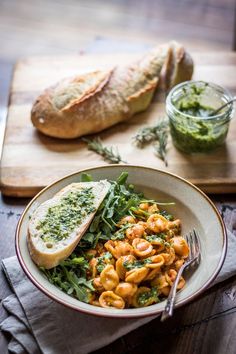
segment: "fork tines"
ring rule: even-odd
[[[198,234],[194,228],[193,230],[188,233],[185,237],[187,244],[188,242],[189,250],[189,255],[188,260],[192,262],[195,260],[200,260],[200,255],[201,251],[200,244],[200,240]]]

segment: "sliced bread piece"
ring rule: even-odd
[[[91,222],[96,212],[106,195],[111,185],[106,179],[98,182],[87,182],[73,183],[67,186],[60,191],[52,198],[44,202],[36,209],[31,217],[28,228],[28,247],[31,257],[36,264],[47,269],[55,267],[63,260],[70,256]]]

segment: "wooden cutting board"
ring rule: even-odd
[[[105,164],[103,160],[93,152],[87,150],[86,145],[79,139],[67,141],[46,137],[36,131],[30,120],[30,112],[33,101],[44,88],[53,84],[62,78],[97,69],[109,68],[116,64],[124,64],[138,57],[134,54],[116,54],[114,55],[93,55],[52,57],[32,57],[18,62],[15,67],[11,88],[7,123],[1,165],[1,186],[3,194],[22,197],[35,195],[41,188],[61,177],[78,170]],[[168,145],[168,167],[154,155],[152,145],[141,150],[132,144],[132,138],[140,127],[154,123],[163,115],[165,107],[163,93],[158,93],[155,97],[150,107],[146,112],[137,115],[125,123],[120,124],[107,130],[100,134],[104,144],[116,146],[124,160],[131,164],[145,165],[160,169],[166,170],[186,178],[208,193],[227,193],[236,191],[236,120],[232,120],[226,144],[209,154],[199,155],[189,155],[181,153],[172,146],[171,139]],[[202,53],[193,55],[195,66],[194,78],[217,83],[228,88],[235,96],[236,92],[236,53]]]

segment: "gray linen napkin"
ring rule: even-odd
[[[0,324],[1,330],[9,332],[13,337],[8,347],[9,351],[18,354],[28,353],[33,354],[38,354],[42,353],[49,354],[81,354],[88,353],[107,345],[122,336],[155,318],[157,316],[141,319],[109,319],[96,317],[73,311],[53,301],[42,293],[28,280],[20,266],[16,257],[13,257],[3,260],[2,265],[8,280],[13,290],[13,294],[3,300],[3,305],[10,315]],[[236,261],[234,256],[236,247],[236,238],[232,233],[228,231],[228,248],[225,262],[220,273],[214,283],[215,284],[224,280],[236,274]]]

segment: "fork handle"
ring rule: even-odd
[[[179,271],[173,284],[172,285],[170,292],[168,296],[166,305],[161,317],[161,320],[162,322],[168,318],[172,316],[173,312],[174,305],[176,296],[177,288],[179,281],[184,269],[185,269],[185,264],[183,264],[179,270]]]

